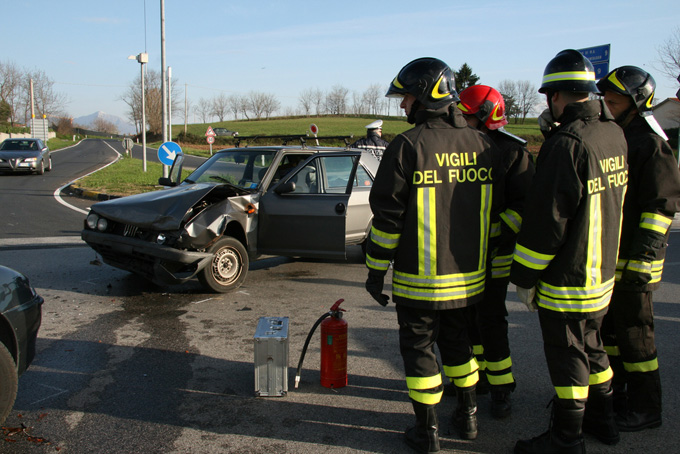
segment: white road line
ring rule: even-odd
[[[65,188],[72,184],[76,181],[87,176],[92,174],[109,166],[121,159],[122,155],[109,144],[106,142],[102,142],[111,148],[118,156],[115,160],[85,175],[83,175],[68,183],[55,190],[53,196],[58,202],[66,207],[83,214],[88,214],[88,211],[74,206],[64,201],[60,196],[60,192]]]

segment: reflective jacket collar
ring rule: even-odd
[[[566,105],[562,114],[559,119],[560,124],[568,124],[576,120],[593,120],[599,117],[604,121],[615,121],[608,109],[604,108],[603,100],[590,100],[583,102],[575,102]]]

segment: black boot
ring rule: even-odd
[[[457,388],[457,396],[458,400],[457,407],[453,416],[453,424],[459,433],[460,437],[465,440],[473,440],[477,438],[478,431],[476,414],[477,408],[475,386],[464,388]]]
[[[506,390],[494,390],[492,387],[491,394],[491,413],[493,418],[498,419],[503,419],[510,416],[512,408],[510,398],[510,391]]]
[[[581,426],[584,414],[584,409],[569,409],[559,408],[559,405],[553,403],[553,411],[549,430],[540,436],[527,440],[521,440],[516,443],[514,450],[514,454],[585,454],[585,443],[581,431]]]
[[[641,372],[628,373],[627,393],[628,399],[628,411],[618,415],[614,418],[620,431],[627,432],[635,432],[650,428],[655,428],[662,425],[661,411],[662,407],[662,400],[661,383],[658,369],[654,371],[641,373]]]
[[[440,452],[438,432],[438,422],[436,410],[436,405],[428,405],[411,400],[416,418],[416,425],[406,431],[405,435],[407,444],[417,452],[427,454]]]
[[[620,439],[619,431],[614,419],[614,394],[611,386],[605,393],[599,392],[591,386],[591,393],[587,401],[583,423],[583,431],[595,437],[603,443],[610,445],[614,445],[618,443]]]

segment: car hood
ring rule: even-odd
[[[152,228],[156,230],[175,230],[180,228],[182,220],[188,211],[198,202],[216,188],[222,185],[200,183],[198,184],[184,185],[162,190],[119,198],[92,204],[91,211],[116,222],[133,225],[142,228]]]

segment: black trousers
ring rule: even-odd
[[[397,304],[396,308],[399,325],[400,350],[403,360],[406,377],[431,377],[441,373],[435,350],[435,344],[439,349],[442,361],[444,366],[458,366],[470,363],[474,358],[471,344],[468,338],[466,308],[446,310],[430,310],[407,307]]]
[[[662,402],[660,379],[655,342],[653,312],[652,292],[634,292],[617,290],[615,286],[608,313],[603,320],[602,334],[605,346],[609,354],[614,373],[614,386],[625,387],[630,410],[638,412],[661,412]]]
[[[600,332],[603,316],[593,319],[568,319],[560,317],[548,310],[539,308],[539,318],[544,344],[544,350],[552,383],[555,388],[558,399],[556,403],[564,408],[579,409],[584,408],[588,398],[589,386],[594,385],[602,389],[608,388],[611,381],[612,375],[607,355],[601,337]]]

